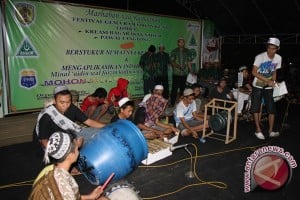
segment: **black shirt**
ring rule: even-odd
[[[133,120],[136,125],[140,124],[144,124],[145,123],[146,115],[146,111],[145,107],[138,107],[136,111],[134,116],[134,120]]]
[[[115,115],[112,117],[110,122],[112,123],[115,122],[120,119],[118,114],[116,115]],[[131,121],[132,123],[133,120],[131,115],[128,119],[125,119]]]
[[[57,131],[68,131],[62,129],[57,125],[54,122],[48,114],[44,114],[39,121],[39,134],[38,138],[41,139],[48,139],[51,135],[52,134]],[[72,121],[75,122],[77,121],[81,123],[85,122],[88,118],[79,108],[72,104],[71,104],[64,114],[64,116],[65,116]]]

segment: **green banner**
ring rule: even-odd
[[[0,47],[0,117],[1,119],[4,115],[4,103],[6,103],[7,102],[3,101],[4,99],[4,86],[3,88],[4,78],[3,74],[4,68],[4,53],[3,55],[4,46],[2,45]],[[4,24],[3,23],[2,2],[0,5],[0,24]],[[3,29],[2,25],[0,25],[0,44],[3,44],[3,39],[2,35],[3,33]]]
[[[81,99],[92,92],[98,87],[104,87],[107,91],[115,86],[118,78],[122,77],[129,80],[129,93],[134,97],[143,96],[143,89],[142,70],[138,64],[140,57],[148,48],[152,44],[158,47],[162,42],[166,47],[166,53],[177,47],[177,39],[182,36],[186,41],[186,47],[196,49],[197,57],[193,60],[195,68],[199,69],[201,30],[201,22],[187,19],[176,18],[104,9],[100,9],[93,7],[84,7],[77,5],[71,5],[33,1],[15,1],[11,0],[5,5],[8,49],[8,70],[11,112],[17,112],[23,110],[41,108],[45,100],[51,98],[54,85],[66,85],[70,88],[78,91]]]

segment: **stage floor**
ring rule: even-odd
[[[196,165],[193,161],[192,170],[197,177],[189,178],[185,174],[191,170],[191,160],[189,155],[183,148],[175,150],[172,155],[148,166],[140,165],[123,179],[133,186],[139,194],[142,199],[157,199],[166,200],[183,199],[187,200],[202,199],[208,200],[231,199],[247,199],[251,200],[264,199],[276,199],[285,200],[295,199],[298,193],[297,189],[300,184],[300,176],[299,167],[292,169],[292,174],[290,174],[290,182],[280,189],[273,191],[264,190],[258,187],[251,192],[247,193],[244,192],[244,175],[247,158],[260,147],[274,145],[282,148],[293,156],[296,162],[300,160],[299,142],[300,138],[299,130],[300,126],[299,119],[300,108],[299,104],[290,104],[288,115],[286,122],[283,127],[280,136],[272,139],[267,137],[264,141],[258,140],[254,135],[254,122],[238,121],[237,139],[228,144],[218,140],[207,138],[206,143],[202,143],[190,137],[179,137],[178,144],[193,143],[187,147],[191,152],[194,159],[197,154],[196,161]],[[0,169],[0,194],[3,198],[12,200],[27,199],[31,189],[32,182],[43,167],[41,155],[36,151],[36,147],[28,140],[17,144],[5,145],[0,148],[0,158],[2,162]],[[25,121],[30,118],[24,115],[22,120],[20,116],[10,118],[12,125],[9,134],[14,135],[16,131],[21,132],[26,128],[21,129],[25,122],[31,124]],[[84,175],[76,175],[75,177],[80,187],[81,193],[89,193],[95,185],[90,184]],[[284,115],[284,109],[286,105],[284,104],[282,110],[278,110],[280,115]],[[267,124],[263,124],[266,132]],[[32,126],[26,129],[32,131]],[[118,182],[110,184],[117,184]]]

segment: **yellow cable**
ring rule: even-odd
[[[193,161],[194,158],[193,173],[198,181],[200,182],[198,183],[190,184],[182,187],[172,192],[170,192],[155,196],[151,197],[147,197],[141,199],[145,200],[156,199],[162,197],[163,197],[177,193],[187,188],[202,185],[210,185],[214,187],[220,188],[221,189],[225,189],[227,188],[227,184],[222,182],[216,181],[207,181],[201,180],[197,174],[196,169],[196,164],[198,156],[198,150],[196,145],[194,144],[192,144],[194,148],[196,153],[195,152],[195,157],[188,158],[180,160],[181,161],[188,159],[191,159],[191,165]],[[178,162],[173,162],[175,163],[179,162],[177,161]],[[169,166],[168,164],[167,166]]]
[[[155,196],[141,198],[144,200],[148,200],[155,199],[163,197],[177,193],[187,188],[196,186],[205,185],[210,185],[217,188],[221,189],[225,189],[227,188],[227,184],[223,182],[217,181],[205,181],[201,179],[198,175],[196,171],[196,166],[197,158],[204,157],[213,156],[227,153],[237,151],[245,150],[250,149],[251,151],[255,151],[255,149],[260,148],[258,147],[264,146],[270,143],[272,140],[270,142],[259,145],[247,147],[240,148],[223,151],[204,155],[198,156],[198,150],[196,145],[192,144],[195,150],[195,156],[191,158],[187,158],[170,163],[169,164],[152,166],[138,166],[141,168],[153,168],[164,167],[172,165],[185,161],[189,159],[194,159],[193,172],[196,178],[199,182],[199,183],[190,184],[182,187],[176,190],[171,192],[165,193]]]
[[[255,146],[246,147],[234,149],[208,154],[198,156],[198,152],[197,147],[195,144],[191,144],[194,146],[196,154],[195,157],[191,157],[195,160],[193,169],[194,168],[193,172],[195,176],[200,183],[191,184],[180,188],[172,192],[160,195],[156,197],[142,198],[145,199],[153,199],[158,198],[162,196],[165,196],[173,194],[183,190],[189,187],[203,185],[205,184],[213,186],[218,188],[223,189],[227,188],[227,185],[225,183],[216,181],[204,181],[200,179],[196,172],[196,164],[197,158],[201,158],[205,157],[218,155],[241,150],[249,149],[253,151],[257,148],[263,146],[264,146],[272,142],[275,138],[266,143]],[[13,187],[28,186],[28,185],[32,186],[34,180],[28,180],[30,181],[25,181],[14,183],[3,185],[0,186],[0,190],[3,189]],[[137,166],[140,168],[157,168],[170,166],[187,160],[191,158],[184,158],[186,159],[179,160],[172,163],[167,164],[163,165],[143,166]],[[82,174],[80,173],[81,174],[76,174],[78,175]]]
[[[9,184],[0,186],[0,189],[3,189],[13,187],[18,187],[23,186],[32,185],[32,184],[34,180],[28,180],[30,181],[25,181]]]
[[[254,150],[261,146],[265,146],[267,143],[264,144],[255,146],[245,147],[234,149],[232,149],[224,151],[217,152],[208,154],[204,154],[200,156],[197,156],[197,158],[201,158],[211,156],[222,154],[223,154],[231,152],[238,151],[242,150],[249,149],[253,151],[256,151]],[[172,163],[165,164],[161,165],[151,165],[147,166],[143,165],[137,166],[140,168],[156,168],[167,167],[190,159],[191,158],[186,158],[179,160]],[[195,158],[194,156],[193,158]]]
[[[29,184],[31,187],[34,182],[34,178],[33,180],[25,181],[14,183],[3,185],[0,186],[0,190],[2,189],[14,187],[28,186]],[[77,174],[72,176],[82,175],[81,174],[81,173]]]

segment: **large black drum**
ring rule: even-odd
[[[227,127],[228,113],[227,111],[223,110],[211,116],[209,120],[208,121],[210,128],[215,131],[219,131],[225,129]],[[230,120],[231,122],[231,119]]]

